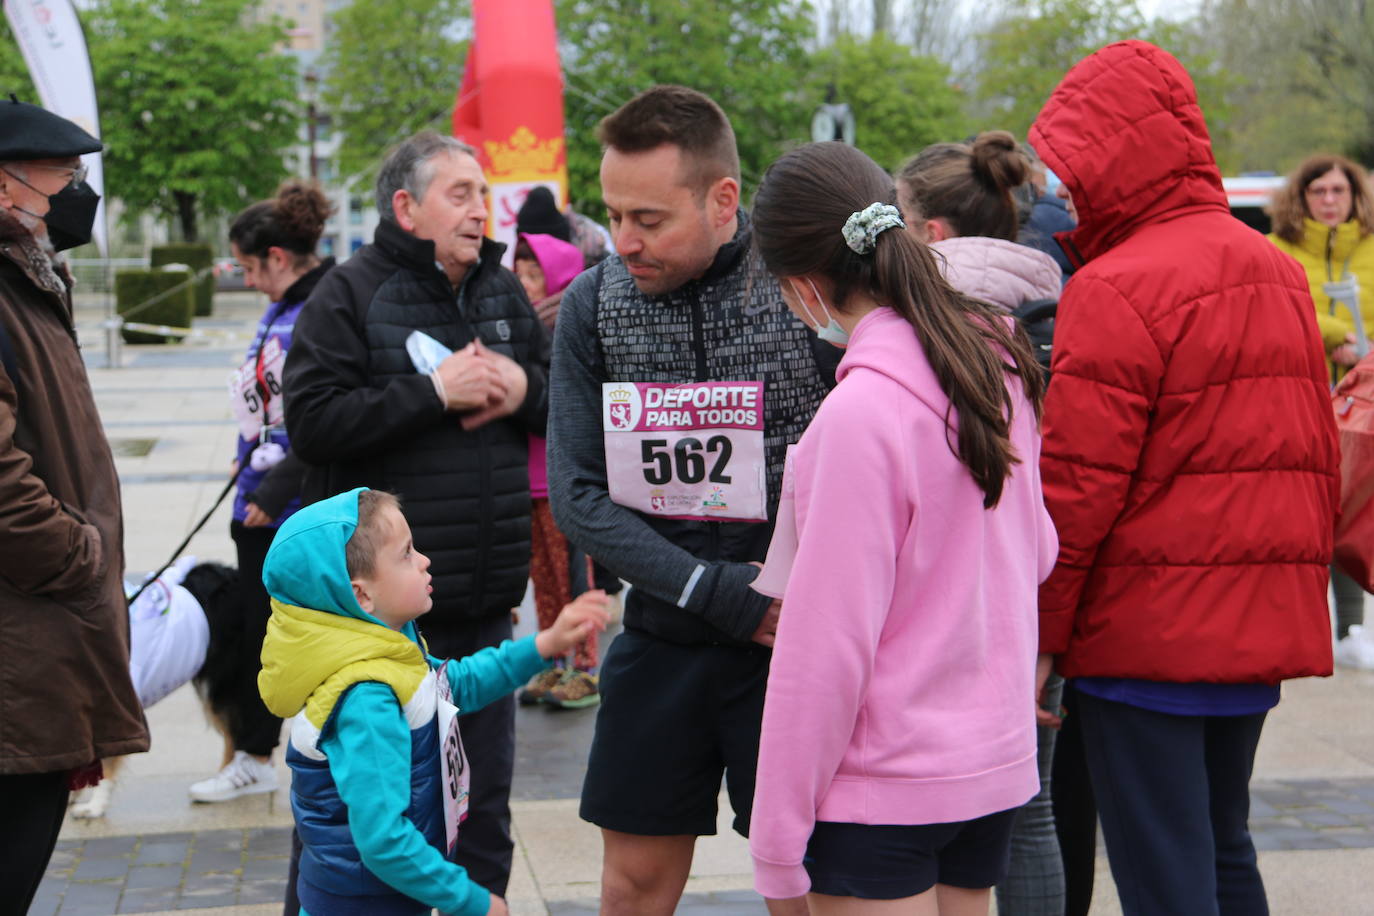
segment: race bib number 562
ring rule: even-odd
[[[763,382],[712,382],[681,384],[610,382],[603,384],[603,425],[609,493],[614,502],[647,514],[676,518],[718,521],[757,521],[766,519],[766,471],[763,435],[764,403]]]

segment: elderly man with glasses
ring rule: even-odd
[[[101,143],[72,122],[12,98],[0,103],[0,821],[7,835],[6,855],[0,857],[0,916],[27,911],[54,848],[71,789],[98,779],[101,758],[148,750],[148,731],[129,674],[129,627],[122,583],[123,548],[119,482],[77,344],[72,312],[71,277],[59,252],[89,239],[98,197],[85,182],[79,155],[100,151]]]

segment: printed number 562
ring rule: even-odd
[[[677,440],[670,449],[667,439],[645,439],[641,443],[644,479],[651,485],[662,485],[672,481],[676,470],[676,479],[683,483],[696,484],[707,478],[707,454],[716,455],[709,474],[709,481],[728,485],[733,479],[725,473],[732,451],[731,439],[720,434],[708,439],[705,444],[695,437],[687,437]]]

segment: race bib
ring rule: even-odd
[[[766,466],[763,431],[764,409],[763,383],[758,381],[673,384],[608,382],[603,384],[603,424],[609,494],[613,502],[650,515],[708,521],[761,521],[767,518]]]
[[[258,439],[263,426],[281,426],[284,420],[281,392],[281,383],[285,354],[277,337],[269,337],[263,345],[260,358],[248,360],[229,377],[229,387],[231,407],[243,438],[249,441]],[[262,384],[267,390],[266,404],[258,387],[260,366]]]
[[[470,773],[458,726],[458,708],[452,703],[451,688],[444,663],[435,671],[436,681],[438,687],[437,722],[441,742],[441,773],[446,843],[446,853],[451,856],[456,846],[459,824],[466,819],[469,806]]]

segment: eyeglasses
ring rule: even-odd
[[[1307,196],[1315,198],[1342,198],[1350,195],[1351,191],[1350,187],[1325,187],[1309,186],[1305,192]]]
[[[57,166],[47,165],[36,165],[28,164],[28,168],[65,172],[69,174],[68,185],[78,185],[84,181],[88,174],[88,167],[84,162],[76,167]]]

